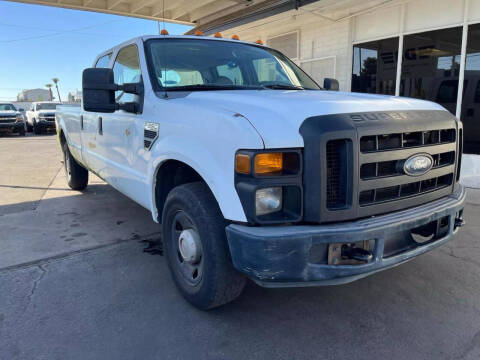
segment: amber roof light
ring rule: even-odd
[[[223,37],[221,33],[220,32],[216,32],[218,33],[215,33],[214,37],[215,35],[215,38],[222,38]]]
[[[160,33],[162,35],[169,35],[168,31],[166,29],[162,29]]]
[[[199,30],[197,30],[194,35],[198,36],[202,36],[203,34],[203,32]]]
[[[239,36],[237,35],[233,35],[231,38],[231,39],[236,40],[240,40]]]
[[[256,44],[263,45],[263,41],[259,39],[260,40],[255,41]]]

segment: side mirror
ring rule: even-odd
[[[88,68],[83,71],[82,78],[83,102],[84,111],[110,113],[114,112],[117,109],[115,101],[115,93],[114,74],[112,69],[104,68]]]
[[[85,111],[93,112],[110,113],[120,109],[128,112],[137,113],[141,112],[141,105],[136,102],[116,103],[115,98],[115,91],[121,91],[138,95],[143,96],[143,86],[142,82],[136,83],[130,83],[122,85],[118,85],[114,83],[114,74],[112,69],[106,68],[88,68],[83,71],[82,79],[83,101],[83,107]]]
[[[339,89],[339,84],[338,80],[330,78],[325,78],[324,81],[324,89],[331,91],[338,91]]]

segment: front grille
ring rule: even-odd
[[[456,133],[455,129],[444,129],[440,130],[435,130],[387,134],[368,136],[363,136],[360,141],[360,148],[361,152],[372,152],[390,150],[395,150],[405,148],[428,146],[445,143],[452,143],[456,141]]]
[[[413,182],[405,184],[363,191],[360,193],[359,200],[360,206],[363,206],[391,201],[418,195],[452,186],[453,174],[448,174],[438,177],[436,177],[425,180]]]
[[[16,115],[1,115],[0,118],[0,123],[11,123],[16,121]]]
[[[402,170],[403,162],[407,159],[397,159],[399,160],[394,160],[375,162],[362,164],[360,171],[360,176],[362,180],[370,179],[393,176],[403,175],[403,168]],[[432,155],[433,161],[433,165],[432,170],[440,167],[454,164],[455,160],[455,152],[453,151],[446,152]]]
[[[341,139],[339,140],[331,140],[327,142],[326,147],[327,182],[326,184],[327,196],[327,208],[334,209],[344,208],[347,204],[347,195],[348,191],[347,187],[348,171],[348,148],[352,141],[348,139]]]
[[[362,136],[360,140],[360,175],[358,199],[360,207],[370,207],[376,204],[400,200],[411,197],[415,197],[442,189],[451,186],[455,177],[456,147],[456,129],[435,129],[434,130]],[[417,177],[407,175],[404,170],[404,164],[407,159],[418,154],[429,154],[433,160],[433,167],[424,174]]]

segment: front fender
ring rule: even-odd
[[[185,163],[196,171],[203,179],[209,187],[217,201],[225,219],[244,222],[247,220],[234,185],[234,159],[237,149],[260,149],[264,148],[262,139],[250,123],[244,118],[240,117],[236,118],[232,117],[232,121],[223,119],[223,123],[217,122],[215,131],[209,126],[196,126],[181,124],[182,132],[170,131],[168,125],[162,123],[160,132],[163,136],[158,139],[151,150],[151,163],[148,173],[148,178],[151,182],[151,206],[153,219],[157,222],[158,214],[155,198],[156,175],[162,164],[168,160],[175,160]]]

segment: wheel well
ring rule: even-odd
[[[64,133],[62,129],[60,129],[60,136],[59,134],[60,143],[62,146],[66,143],[66,139]]]
[[[182,162],[174,160],[169,160],[162,164],[156,175],[155,196],[155,201],[158,214],[157,219],[161,224],[164,204],[170,191],[175,187],[183,184],[201,181],[204,182],[202,178],[193,168]]]

